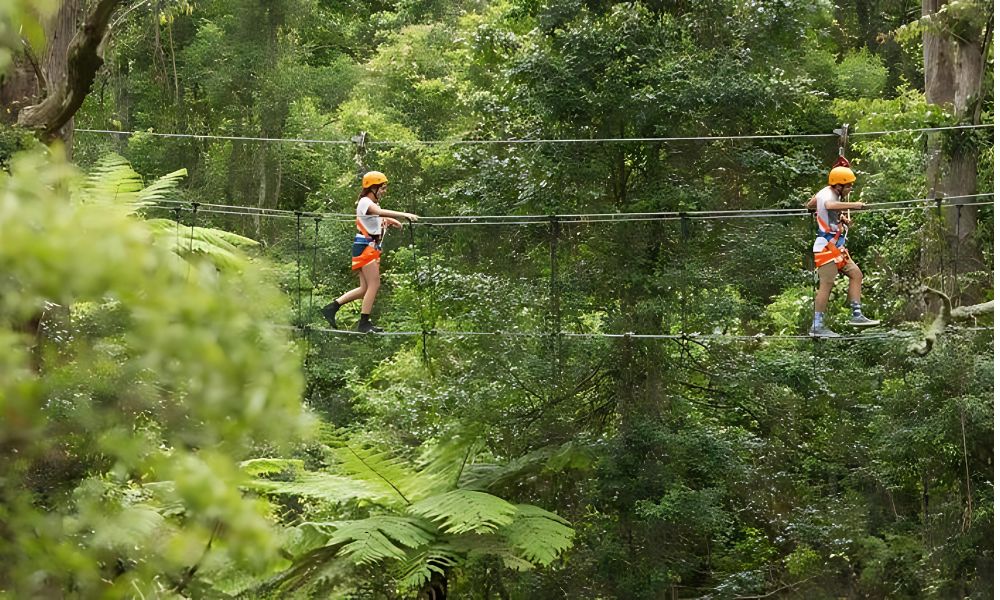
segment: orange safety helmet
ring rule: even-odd
[[[828,178],[829,185],[848,184],[852,183],[856,181],[856,177],[852,169],[844,166],[836,166],[830,172]]]
[[[388,179],[382,172],[376,171],[370,171],[363,176],[362,183],[362,188],[365,189],[375,185],[388,183]]]

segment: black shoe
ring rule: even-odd
[[[359,322],[357,330],[362,333],[382,333],[384,330],[381,328],[376,326],[370,321],[363,321]]]
[[[337,329],[338,327],[336,320],[336,314],[340,307],[336,302],[332,302],[321,309],[320,312],[333,329]]]

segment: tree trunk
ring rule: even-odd
[[[77,20],[80,10],[79,0],[65,0],[48,31],[49,45],[46,52],[45,66],[42,71],[44,80],[40,82],[41,97],[36,99],[36,103],[20,110],[17,116],[17,124],[22,127],[35,130],[40,139],[47,142],[58,138],[71,142],[72,119],[89,92],[97,72],[103,63],[103,45],[111,16],[121,0],[97,0],[89,9],[82,23],[78,24]]]
[[[943,134],[931,134],[928,139],[928,155],[927,176],[930,194],[944,198],[943,221],[930,222],[924,236],[925,242],[922,267],[924,279],[933,277],[944,290],[964,302],[981,301],[983,287],[960,285],[961,275],[984,269],[983,255],[974,236],[978,221],[978,207],[970,206],[959,209],[949,205],[948,197],[967,196],[976,193],[979,147],[970,143],[944,144]],[[948,23],[948,27],[929,25],[923,33],[925,83],[925,97],[929,103],[947,106],[961,121],[978,123],[981,104],[978,100],[982,93],[984,39],[988,43],[990,31],[986,23],[967,22],[962,24]],[[949,0],[922,0],[922,16],[937,15]],[[970,197],[953,202],[973,202]],[[965,131],[950,135],[968,135]]]
[[[0,82],[0,103],[5,109],[2,115],[2,121],[8,124],[15,124],[22,109],[36,103],[46,94],[48,82],[64,78],[66,74],[66,54],[71,40],[78,26],[81,14],[80,0],[63,0],[58,11],[49,18],[44,24],[47,45],[42,49],[35,49],[24,45],[24,53],[16,55],[12,69]]]
[[[448,579],[446,575],[434,571],[429,581],[423,586],[418,595],[419,600],[446,600],[448,591]]]

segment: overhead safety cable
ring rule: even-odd
[[[792,133],[790,134],[763,134],[741,135],[652,137],[612,138],[549,138],[545,139],[521,138],[510,139],[404,140],[366,141],[368,146],[443,145],[489,145],[560,144],[693,141],[785,139],[808,138],[826,138],[839,137],[834,133]],[[280,138],[234,135],[199,134],[78,128],[74,132],[84,133],[131,136],[139,134],[167,138],[180,138],[204,140],[249,141],[259,142],[334,145],[355,145],[353,140],[316,139],[304,138]],[[969,129],[992,128],[994,124],[973,124],[865,132],[852,132],[852,136],[865,136]]]

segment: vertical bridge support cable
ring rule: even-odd
[[[316,279],[316,269],[317,255],[319,243],[319,228],[322,217],[314,217],[314,230],[311,265],[309,283],[309,296],[308,311],[306,319],[307,321],[304,325],[304,332],[306,344],[306,363],[308,364],[309,355],[311,344],[311,329],[309,321],[311,320],[314,313],[314,291]]]
[[[182,207],[179,205],[173,208],[174,218],[176,224],[175,233],[175,251],[179,253],[180,251],[180,235],[181,217],[181,213]]]
[[[423,363],[426,369],[429,364],[429,358],[427,348],[428,335],[425,304],[423,291],[424,281],[424,276],[420,271],[420,263],[418,255],[415,234],[415,228],[412,223],[408,225],[409,244],[412,258],[412,280],[417,295],[419,315],[421,330],[421,346]]]
[[[945,271],[946,237],[945,226],[942,203],[942,197],[935,191],[935,201],[938,224],[939,252],[939,287],[942,291],[946,291]]]
[[[811,275],[813,303],[812,301],[813,312],[809,317],[809,323],[808,327],[811,331],[817,308],[816,301],[818,294],[818,270],[815,266],[814,254],[812,250],[813,244],[808,242],[804,255],[804,266],[806,270]],[[819,337],[813,337],[811,346],[813,383],[819,389],[819,376],[818,372],[819,350]],[[815,209],[809,209],[807,216],[807,242],[815,240],[817,236],[815,223],[817,219]]]
[[[560,233],[560,224],[558,218],[553,214],[549,216],[550,228],[550,304],[552,331],[552,349],[554,354],[553,369],[554,377],[558,376],[561,371],[561,329],[560,290],[558,274],[558,244]]]
[[[961,244],[961,231],[962,203],[955,204],[956,212],[956,217],[952,272],[952,292],[950,296],[955,304],[955,300],[962,290],[958,280],[958,267],[960,258]]]
[[[314,308],[313,304],[314,300],[314,291],[316,279],[316,269],[317,255],[319,243],[319,228],[322,217],[314,217],[314,231],[312,252],[310,277],[309,300],[309,317],[311,318]]]
[[[687,254],[687,248],[690,238],[690,222],[689,217],[686,212],[681,212],[680,217],[681,249],[680,253],[682,258],[681,262],[682,266],[681,321],[681,334],[686,337],[686,333],[688,330],[688,306],[690,287]]]
[[[192,220],[190,229],[189,246],[188,271],[187,278],[190,280],[191,267],[194,255],[193,249],[194,243],[194,234],[196,225],[198,208],[201,204],[197,202],[191,202],[192,216]]]
[[[301,235],[301,231],[302,211],[295,211],[296,223],[296,266],[297,278],[296,289],[297,305],[298,323],[301,328],[303,322],[302,318],[301,277],[301,254],[302,250]]]

